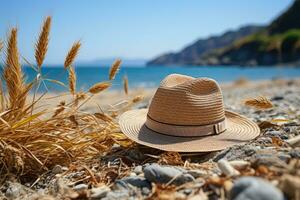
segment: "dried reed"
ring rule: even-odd
[[[76,93],[76,74],[74,69],[71,65],[69,68],[69,90],[72,95],[75,95]]]
[[[132,99],[133,104],[134,103],[136,103],[142,101],[144,98],[144,96],[140,95],[138,95],[136,96]]]
[[[263,96],[258,96],[260,97],[246,99],[244,102],[245,105],[256,108],[257,109],[268,109],[273,107],[273,106],[272,102],[265,97]]]
[[[122,61],[119,59],[117,59],[112,65],[109,72],[109,80],[113,80],[115,77],[120,67]]]
[[[113,121],[113,118],[108,115],[104,113],[95,113],[95,115],[94,113],[95,117],[104,121],[107,122]]]
[[[124,90],[125,94],[128,95],[128,80],[127,76],[124,76],[123,78],[123,82]]]
[[[76,41],[78,42],[75,42],[69,51],[66,57],[64,64],[65,69],[71,66],[73,63],[75,59],[75,58],[77,55],[81,46],[81,45],[80,41]]]
[[[22,109],[25,105],[26,98],[27,96],[26,87],[24,81],[24,75],[22,71],[20,62],[19,61],[19,55],[17,45],[17,29],[13,28],[10,33],[7,43],[6,60],[3,76],[6,83],[7,88],[9,95],[10,108],[13,109]]]
[[[46,55],[48,49],[49,37],[51,22],[51,18],[49,15],[45,20],[43,24],[43,26],[39,35],[39,38],[35,46],[35,57],[38,68],[41,68],[42,65]]]
[[[120,144],[126,144],[129,140],[118,131],[118,126],[112,117],[103,113],[95,114],[91,114],[80,111],[79,107],[83,105],[72,107],[70,105],[77,105],[78,101],[86,99],[86,92],[82,92],[76,93],[76,75],[72,64],[77,54],[81,44],[76,42],[68,54],[65,63],[65,68],[69,68],[69,90],[75,97],[69,102],[61,102],[55,109],[46,107],[34,107],[39,101],[43,101],[43,95],[31,102],[26,103],[26,98],[33,85],[37,83],[35,80],[26,85],[19,60],[19,55],[17,47],[17,29],[13,28],[10,32],[7,43],[6,58],[4,69],[2,75],[5,82],[6,92],[2,92],[1,81],[0,90],[1,101],[0,124],[0,177],[1,181],[9,176],[16,175],[20,180],[37,178],[43,172],[50,169],[57,164],[65,166],[76,161],[85,162],[89,162],[97,155],[109,150],[114,143],[120,141]],[[41,34],[36,46],[36,61],[38,66],[41,66],[45,57],[48,44],[50,20],[49,16],[44,23]],[[90,93],[95,94],[104,90],[111,86],[111,82],[99,82],[89,89]],[[102,123],[107,120],[109,120],[109,123]]]
[[[96,94],[110,87],[111,85],[111,83],[107,81],[103,82],[100,82],[93,85],[89,90],[90,93],[95,94]]]

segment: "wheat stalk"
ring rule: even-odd
[[[40,69],[42,65],[46,55],[48,49],[49,37],[50,30],[51,24],[51,18],[49,15],[44,21],[41,31],[39,35],[39,38],[35,46],[35,57],[38,68],[39,67]]]
[[[56,108],[54,113],[52,117],[55,117],[61,113],[65,110],[65,104],[66,106],[65,101],[61,101],[57,107]]]
[[[7,44],[6,59],[5,67],[4,70],[3,74],[6,85],[9,95],[9,97],[10,107],[14,109],[17,108],[23,108],[26,100],[27,94],[24,94],[26,87],[24,84],[24,74],[23,74],[19,60],[19,55],[17,45],[17,29],[13,28],[10,33]]]
[[[127,76],[124,76],[123,78],[123,82],[124,90],[125,94],[128,95],[128,80]]]
[[[111,85],[111,83],[109,82],[101,82],[94,84],[89,90],[90,93],[95,94],[96,94],[110,87]]]
[[[93,115],[97,118],[103,120],[101,121],[109,122],[113,120],[110,116],[104,113],[96,113]]]
[[[144,98],[144,96],[140,95],[138,95],[136,96],[132,99],[133,104],[134,103],[136,103],[142,101]]]
[[[75,95],[76,93],[76,74],[74,69],[71,65],[69,68],[69,90],[72,95]]]
[[[120,67],[122,61],[119,59],[117,59],[112,65],[109,72],[109,80],[113,80],[115,77]]]
[[[260,97],[246,99],[244,102],[245,105],[256,108],[257,109],[268,109],[273,107],[273,106],[272,102],[265,97],[263,96],[258,96]]]
[[[75,58],[77,55],[81,46],[81,45],[80,41],[78,41],[74,43],[68,53],[65,59],[64,65],[65,69],[71,66],[73,63],[75,59]]]

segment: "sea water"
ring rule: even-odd
[[[222,83],[236,80],[242,77],[251,80],[261,80],[281,78],[288,79],[300,79],[300,67],[295,68],[280,66],[282,67],[253,67],[217,66],[197,66],[193,67],[189,66],[157,66],[153,67],[137,66],[122,66],[112,84],[112,89],[123,89],[123,80],[124,75],[128,77],[130,88],[146,88],[157,87],[162,79],[168,75],[174,73],[183,74],[195,77],[207,77],[212,78]],[[85,90],[97,82],[106,81],[108,80],[109,67],[83,66],[77,66],[75,68],[77,76],[77,89]],[[54,92],[67,90],[67,88],[61,85],[47,80],[48,79],[52,79],[60,81],[66,84],[68,83],[68,72],[61,66],[50,66],[46,67],[42,67],[42,76],[45,80],[39,90],[45,90],[45,88]],[[26,80],[29,81],[33,80],[37,75],[36,71],[29,67],[23,67],[26,76]]]

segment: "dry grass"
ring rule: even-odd
[[[51,18],[49,15],[45,20],[40,33],[39,36],[39,38],[35,46],[35,57],[38,68],[41,68],[42,65],[46,55],[48,48],[49,38],[51,23]]]
[[[81,46],[81,45],[80,41],[78,41],[74,43],[68,53],[65,59],[64,66],[66,68],[70,67],[73,63],[75,59],[75,58],[79,52],[79,50]]]
[[[71,65],[69,68],[69,90],[72,95],[76,95],[76,74],[74,69]]]
[[[104,82],[100,82],[93,85],[89,90],[90,93],[95,94],[96,94],[103,91],[107,89],[111,86],[111,82],[106,81]]]
[[[138,95],[139,96],[135,96],[132,100],[133,103],[137,103],[143,100],[144,98],[144,96]]]
[[[260,97],[246,99],[244,102],[244,104],[248,106],[253,107],[260,110],[272,108],[273,106],[272,102],[265,97],[263,96],[258,96]]]
[[[128,90],[129,92],[128,87],[128,78],[129,77],[125,76],[123,78],[123,85],[125,94],[128,95]]]
[[[113,80],[115,77],[121,65],[121,61],[122,62],[120,59],[117,59],[112,65],[110,69],[109,76],[109,80]]]
[[[238,79],[234,81],[234,85],[239,86],[243,86],[249,83],[249,80],[245,77],[242,77],[238,78]]]
[[[6,83],[7,90],[9,94],[9,100],[8,105],[7,105],[10,110],[17,110],[22,112],[23,108],[24,110],[27,94],[32,85],[31,84],[27,85],[24,82],[24,75],[22,71],[21,66],[19,59],[19,56],[17,44],[17,30],[18,29],[14,28],[10,31],[10,33],[8,37],[6,55],[6,60],[3,74],[2,75]],[[10,112],[10,117],[18,117],[19,114]]]
[[[39,84],[40,79],[35,79],[28,84],[24,81],[22,69],[19,59],[19,55],[17,45],[17,29],[13,28],[8,36],[6,54],[6,60],[2,76],[6,84],[2,84],[7,88],[3,92],[0,86],[0,98],[1,102],[0,119],[0,169],[1,181],[5,181],[7,177],[16,176],[22,180],[34,179],[57,164],[66,166],[74,162],[88,162],[97,155],[107,152],[114,143],[129,144],[127,138],[121,133],[115,120],[111,115],[104,113],[84,113],[80,108],[85,105],[86,99],[92,98],[94,94],[98,93],[110,87],[112,82],[105,81],[97,83],[87,91],[81,91],[76,94],[76,73],[72,65],[81,45],[79,42],[75,42],[66,58],[65,67],[69,69],[69,93],[75,97],[68,102],[62,101],[56,108],[42,107],[36,110],[34,105],[43,100],[43,94],[32,101],[26,101],[29,91],[34,90],[32,86]],[[41,34],[36,46],[36,56],[37,68],[42,65],[47,50],[51,18],[48,17],[44,23]]]

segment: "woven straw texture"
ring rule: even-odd
[[[260,134],[260,130],[255,123],[240,115],[229,111],[224,111],[223,97],[219,86],[216,81],[206,78],[195,78],[177,74],[173,74],[168,76],[161,82],[160,86],[157,90],[148,109],[133,110],[128,111],[121,115],[119,122],[122,132],[135,142],[151,147],[167,151],[188,152],[205,152],[221,150],[232,145],[243,143],[255,138]],[[226,130],[219,134],[213,134],[205,132],[190,132],[194,130],[193,126],[198,127],[208,126],[224,122],[225,119]],[[166,124],[170,127],[174,126],[174,135],[171,128],[170,133],[162,134],[164,132],[159,130],[159,124],[155,126],[155,131],[149,127],[149,118],[162,124]],[[180,126],[183,131],[176,130]],[[187,129],[183,130],[186,125]]]
[[[148,115],[153,119],[160,122],[177,125],[203,125],[216,123],[225,119],[224,111],[223,98],[219,86],[214,80],[206,78],[200,78],[196,79],[191,77],[175,74],[173,74],[166,77],[161,83],[154,96],[150,105]]]

